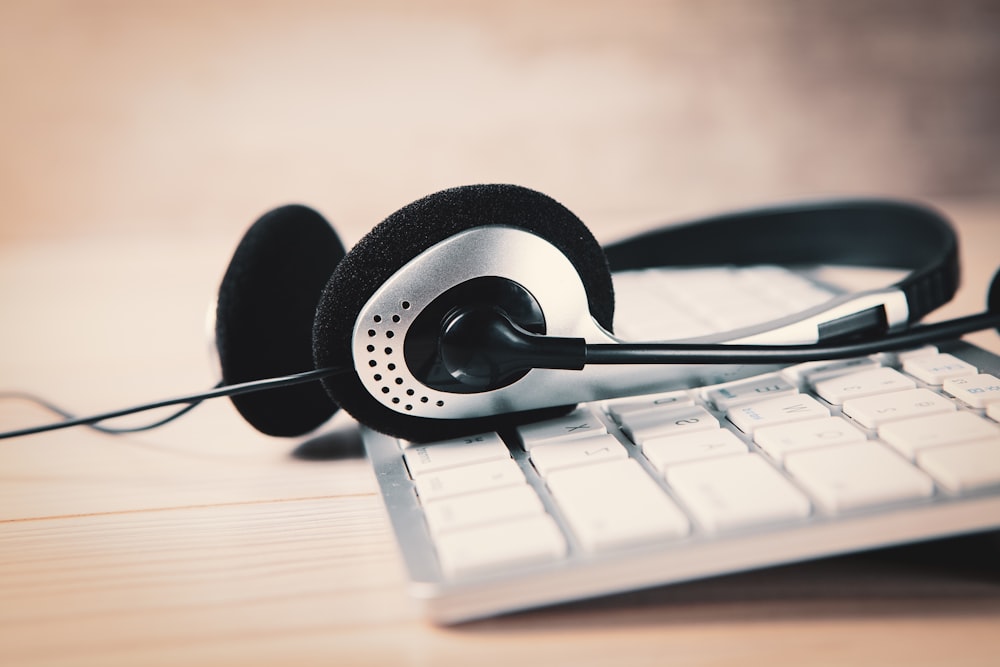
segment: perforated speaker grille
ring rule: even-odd
[[[412,412],[416,404],[431,405],[444,408],[445,403],[443,399],[433,399],[424,392],[425,387],[412,381],[410,373],[406,371],[403,347],[404,328],[408,323],[407,312],[412,307],[408,300],[401,300],[398,312],[377,313],[371,316],[368,324],[365,363],[378,391],[382,394],[393,404],[408,412]]]

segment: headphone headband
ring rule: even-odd
[[[909,270],[910,274],[894,285],[907,297],[909,323],[913,324],[951,299],[960,284],[957,235],[944,216],[925,206],[892,200],[862,199],[787,205],[755,209],[710,217],[664,227],[606,246],[605,253],[612,271],[671,266],[696,266],[726,264],[741,266],[757,264],[874,266]]]

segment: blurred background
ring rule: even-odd
[[[503,2],[434,1],[4,0],[0,6],[0,244],[16,239],[137,234],[161,231],[238,235],[263,210],[290,201],[309,203],[327,214],[350,242],[401,205],[443,187],[478,182],[514,182],[546,192],[574,210],[606,240],[663,220],[780,199],[841,194],[875,194],[971,201],[1000,194],[1000,2],[979,0],[710,0]]]

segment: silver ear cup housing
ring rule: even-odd
[[[456,419],[513,412],[576,401],[551,402],[552,397],[561,397],[566,383],[565,373],[535,369],[513,384],[493,391],[472,394],[443,391],[421,382],[408,363],[403,349],[415,321],[438,296],[461,285],[492,276],[518,284],[534,298],[544,318],[545,333],[554,336],[582,337],[595,342],[613,342],[609,335],[594,322],[589,313],[586,290],[573,264],[554,246],[535,234],[511,227],[491,226],[468,229],[433,246],[402,267],[372,295],[357,317],[352,338],[352,353],[356,371],[365,389],[385,407],[403,414],[440,419]]]
[[[316,310],[313,328],[313,351],[315,367],[349,367],[358,371],[322,381],[329,396],[359,421],[385,433],[412,440],[439,439],[498,429],[528,421],[550,418],[573,407],[565,405],[520,413],[470,411],[471,417],[417,416],[417,407],[446,407],[449,394],[422,402],[412,373],[392,377],[390,386],[380,384],[388,375],[371,369],[370,363],[383,364],[382,370],[403,370],[401,359],[369,357],[372,351],[390,349],[393,355],[402,349],[416,318],[450,285],[495,273],[510,274],[512,266],[518,277],[526,264],[539,264],[535,252],[519,258],[520,244],[508,245],[509,234],[478,230],[516,230],[540,244],[552,246],[545,252],[567,266],[575,267],[573,281],[582,284],[585,295],[582,317],[592,317],[610,331],[614,306],[612,282],[603,250],[577,216],[550,197],[522,187],[500,184],[462,186],[435,193],[407,205],[390,215],[355,244],[328,281]],[[534,269],[539,277],[548,274],[549,265],[541,264]],[[404,402],[411,390],[418,403]],[[395,392],[397,386],[405,386],[401,395]],[[532,293],[539,287],[524,285]],[[557,275],[546,279],[561,282]]]

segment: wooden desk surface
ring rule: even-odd
[[[473,182],[518,182],[566,202],[605,242],[661,219],[792,197],[845,193],[962,195],[930,198],[953,216],[962,231],[966,286],[941,316],[978,311],[1000,254],[996,13],[984,4],[912,2],[895,9],[837,2],[655,2],[473,3],[451,0],[318,3],[313,0],[154,2],[48,0],[0,3],[0,388],[35,392],[82,414],[206,388],[215,382],[204,332],[204,315],[239,233],[265,207],[300,199],[332,216],[348,243],[407,201],[444,187]],[[264,438],[245,425],[227,402],[217,401],[158,431],[118,439],[79,429],[0,443],[0,665],[43,665],[496,664],[995,664],[1000,648],[1000,590],[996,545],[985,539],[807,564],[591,601],[444,629],[428,625],[407,599],[403,572],[371,474],[350,421],[341,418],[316,438],[293,442]],[[50,416],[23,401],[1,400],[0,429],[47,421]],[[973,340],[1000,353],[1000,338],[988,331]]]

